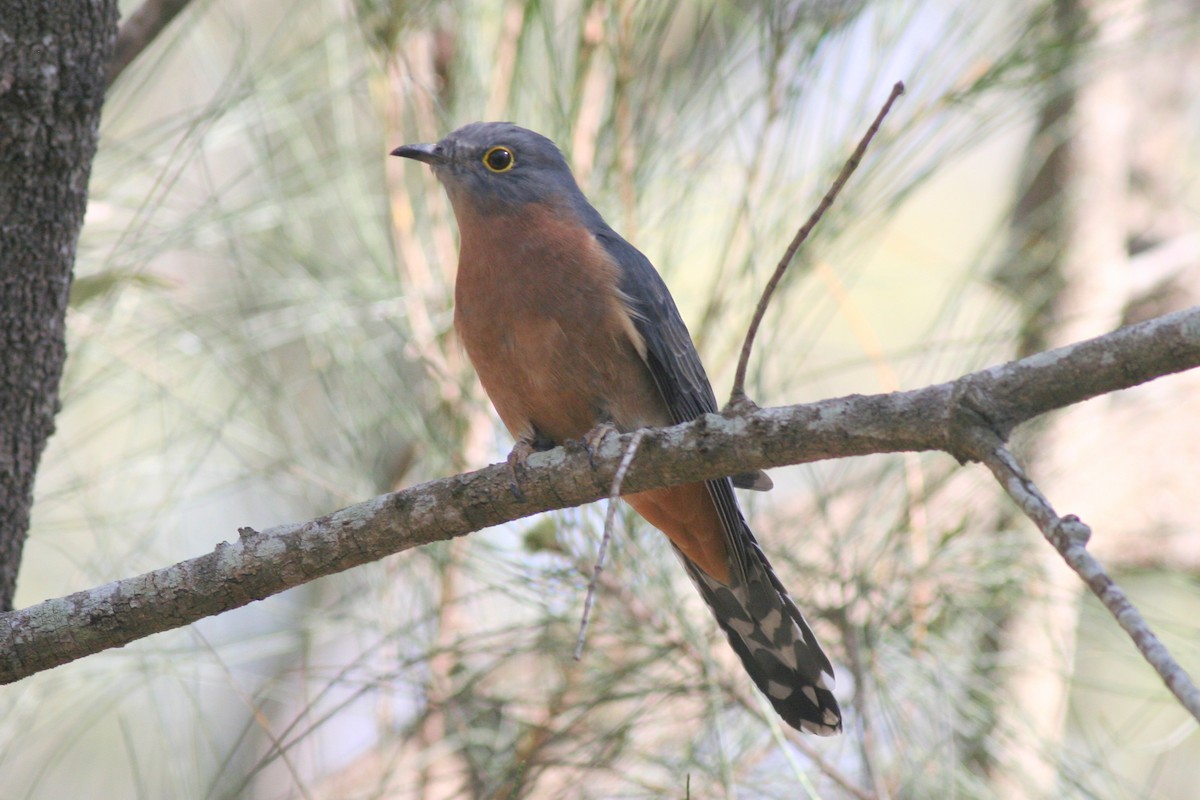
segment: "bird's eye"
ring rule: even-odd
[[[495,146],[486,151],[482,160],[485,166],[491,171],[497,173],[502,173],[512,169],[515,164],[515,159],[513,153],[507,147],[499,146]]]

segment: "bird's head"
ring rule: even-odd
[[[487,215],[515,213],[528,203],[577,205],[580,201],[586,204],[563,155],[551,140],[540,134],[507,122],[470,123],[454,131],[435,144],[410,144],[396,148],[390,155],[418,160],[431,165],[436,175],[445,187],[457,211],[465,210],[461,204],[469,202],[471,213]]]

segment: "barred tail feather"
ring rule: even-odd
[[[722,584],[683,557],[685,567],[750,676],[784,721],[795,728],[822,736],[839,733],[842,727],[841,714],[833,693],[834,677],[832,667],[812,631],[778,579],[748,528],[743,527],[745,534],[745,578],[734,574],[729,585]]]

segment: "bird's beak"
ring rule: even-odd
[[[435,144],[413,144],[401,146],[391,151],[390,155],[418,160],[433,165],[438,165],[446,162],[443,154],[437,150]]]

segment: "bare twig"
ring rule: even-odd
[[[745,680],[731,679],[726,675],[717,680],[722,693],[754,716],[772,726],[773,731],[802,753],[823,773],[857,800],[878,800],[876,795],[858,786],[836,766],[826,759],[810,739],[793,728],[780,726],[775,721],[779,718],[772,712],[766,712],[761,697],[750,690]],[[691,641],[680,635],[678,629],[658,613],[659,609],[649,606],[626,585],[606,575],[601,580],[606,592],[614,596],[643,629],[656,632],[662,642],[668,642],[699,670],[704,671],[711,661],[709,654],[698,649]]]
[[[574,656],[575,661],[581,660],[591,613],[598,583],[602,572],[608,546],[611,540],[619,498],[623,482],[647,429],[641,428],[634,432],[614,476],[609,495],[604,527],[601,542],[593,569],[593,573],[588,585]]]
[[[789,744],[804,754],[820,771],[857,800],[877,800],[878,796],[858,786],[846,775],[823,756],[814,745],[799,732],[791,728],[784,728],[779,728]],[[744,706],[748,707],[748,697],[746,691],[742,690],[738,692],[740,701]],[[764,716],[759,706],[758,711],[760,718]]]
[[[199,630],[194,628],[191,633],[211,657],[212,662],[218,666],[228,686],[250,713],[251,717],[270,743],[273,751],[278,754],[292,780],[292,784],[304,800],[312,800],[313,794],[308,788],[304,778],[296,767],[295,760],[289,755],[282,736],[275,735],[272,724],[259,703],[242,689],[237,679],[228,665],[218,654],[216,650],[209,641]]]
[[[993,437],[990,446],[981,447],[978,456],[1022,510],[1037,525],[1047,540],[1101,601],[1131,638],[1146,660],[1158,673],[1168,688],[1191,714],[1200,722],[1200,692],[1187,674],[1153,632],[1135,606],[1086,548],[1091,532],[1088,526],[1072,514],[1060,518],[1035,484],[1028,477],[1010,452],[1000,441]]]
[[[872,785],[876,796],[882,800],[890,799],[879,765],[880,755],[872,704],[868,695],[871,685],[866,679],[866,670],[863,661],[859,629],[842,613],[839,625],[854,683],[854,705],[857,710],[857,741],[865,775]]]
[[[608,496],[615,470],[635,433],[604,439],[591,455],[559,449],[531,455],[521,483],[526,502],[518,503],[509,492],[510,471],[504,463],[372,499],[321,518],[258,532],[245,527],[238,539],[198,558],[0,615],[0,684],[13,682],[43,670],[238,607],[325,576],[433,541],[442,541],[543,511],[574,506]],[[672,428],[646,430],[622,489],[635,492],[788,464],[876,453],[941,450],[965,459],[974,457],[979,445],[963,439],[963,416],[984,421],[1002,439],[1020,422],[1077,402],[1200,365],[1200,311],[1198,307],[1134,325],[1097,338],[971,374],[954,381],[910,391],[870,396],[857,395],[788,407],[758,410],[731,418],[711,415]]]
[[[189,0],[147,0],[119,27],[114,55],[109,68],[108,83],[111,86],[130,63],[147,48],[158,35],[188,4]]]
[[[756,695],[747,689],[744,681],[720,680],[720,688],[743,708],[772,727],[773,731],[790,745],[798,750],[816,766],[818,770],[857,800],[879,800],[879,795],[856,785],[851,778],[824,757],[818,748],[811,743],[811,739],[792,728],[778,725],[773,715],[764,712],[764,703],[759,699],[762,695]],[[706,657],[685,641],[680,640],[681,645],[688,656],[696,663],[702,665]]]
[[[1161,243],[1151,248],[1130,257],[1123,270],[1130,284],[1129,292],[1134,296],[1148,293],[1164,282],[1177,277],[1181,271],[1195,267],[1200,260],[1200,231],[1192,231]]]
[[[891,93],[869,128],[818,205],[790,243],[763,292],[749,326],[743,344],[736,372],[729,405],[733,407],[747,402],[744,387],[749,358],[757,332],[774,292],[800,246],[820,219],[832,204],[841,190],[861,161],[867,148],[896,99],[904,92],[904,83],[898,81],[893,87]]]

